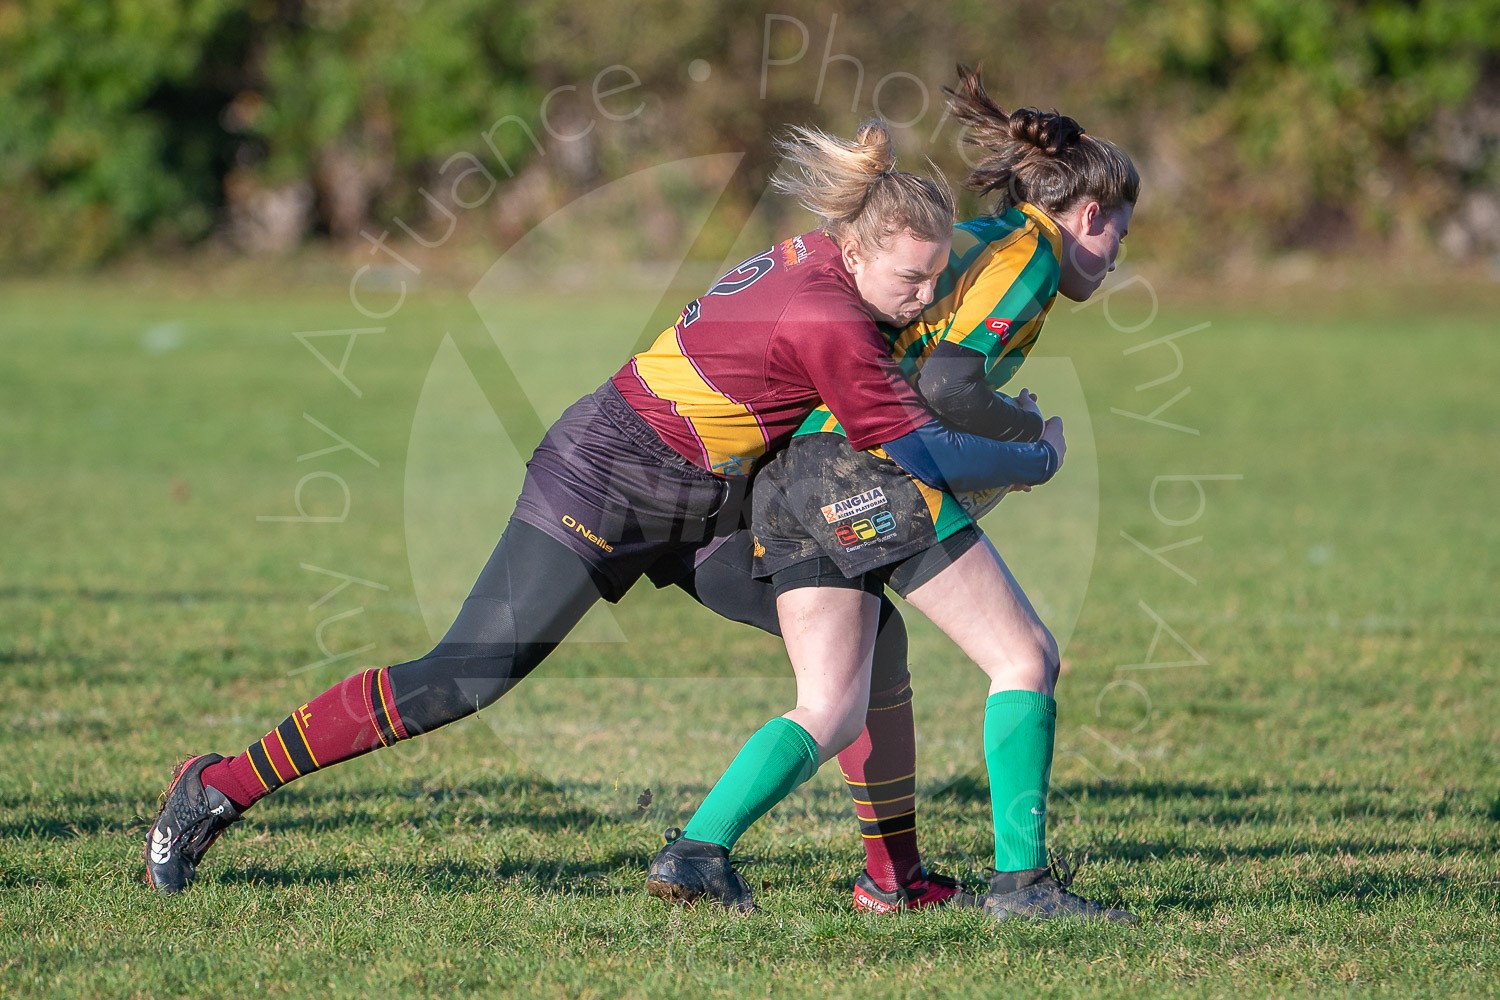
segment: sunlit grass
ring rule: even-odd
[[[1096,434],[1100,499],[1093,569],[1066,655],[1050,840],[1085,863],[1078,888],[1145,916],[1142,928],[990,924],[971,912],[872,920],[847,910],[860,848],[836,768],[827,768],[745,837],[762,916],[668,912],[641,890],[662,827],[680,825],[750,730],[789,706],[791,683],[776,641],[710,617],[680,595],[639,586],[612,614],[625,641],[572,643],[496,708],[435,735],[298,782],[257,808],[215,848],[191,894],[163,900],[142,884],[141,835],[174,761],[194,751],[233,752],[358,664],[406,660],[431,641],[409,570],[404,477],[412,421],[428,367],[448,334],[484,385],[500,370],[468,302],[418,298],[350,355],[350,393],[291,334],[367,325],[340,295],[147,295],[107,283],[12,287],[0,347],[0,692],[6,708],[0,788],[0,991],[51,996],[519,994],[544,996],[869,995],[1483,995],[1494,992],[1500,835],[1500,614],[1494,611],[1500,532],[1492,515],[1500,359],[1491,303],[1402,314],[1383,295],[1349,295],[1318,310],[1176,307],[1136,334],[1109,329],[1098,312],[1057,310],[1038,352],[1072,359]],[[946,640],[912,620],[924,853],[936,868],[976,879],[990,859],[987,792],[978,754],[983,681]],[[507,432],[594,387],[571,360],[579,350],[621,359],[654,303],[604,297],[568,306],[537,296],[505,304],[518,323],[548,324],[558,360],[527,356],[526,399],[495,399]],[[268,523],[256,517],[291,513],[298,479],[322,469],[348,485],[349,515],[340,523]],[[1212,327],[1180,339],[1184,369],[1174,382],[1136,391],[1174,368],[1169,351],[1124,349],[1209,319]],[[991,515],[1057,531],[1041,489]],[[1149,413],[1186,387],[1192,390],[1161,417],[1200,432],[1177,432],[1112,412]],[[335,443],[303,417],[309,413],[379,462],[345,451],[298,460]],[[1243,476],[1206,483],[1201,517],[1194,487],[1154,479],[1207,474]],[[318,604],[340,581],[306,565],[365,579]],[[338,513],[339,490],[303,498]],[[308,669],[331,654],[369,646],[356,656]],[[1021,567],[1044,589],[1046,564]],[[1176,572],[1121,536],[1158,550]]]

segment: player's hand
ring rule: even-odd
[[[1061,418],[1054,416],[1045,420],[1041,440],[1051,444],[1057,454],[1060,468],[1066,451],[1066,445]]]
[[[1022,388],[1015,397],[1016,404],[1023,410],[1041,415],[1037,402],[1037,397],[1026,388]]]

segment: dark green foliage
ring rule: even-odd
[[[369,203],[360,206],[360,219],[378,194],[386,211],[408,207],[418,185],[455,150],[479,147],[478,133],[503,114],[526,113],[537,95],[529,84],[525,19],[510,5],[478,0],[444,0],[428,3],[309,3],[296,18],[267,18],[257,27],[264,46],[256,67],[266,106],[241,128],[264,144],[264,161],[256,164],[258,176],[271,183],[311,179],[326,202],[328,186],[361,182],[338,174],[339,153],[353,161],[346,169],[368,174]],[[511,144],[501,150],[512,158],[529,150],[524,141],[502,135]],[[325,214],[324,222],[342,230],[344,223]]]
[[[1435,234],[1454,254],[1500,253],[1500,129],[1493,111],[1500,88],[1500,0],[1359,3],[1353,0],[1128,0],[1110,5],[1033,0],[996,5],[963,0],[836,11],[805,0],[775,6],[472,0],[30,0],[0,4],[0,263],[27,266],[92,264],[134,245],[171,249],[221,230],[243,250],[285,250],[313,231],[351,239],[371,219],[441,226],[419,188],[443,195],[442,163],[458,151],[485,152],[481,134],[503,116],[519,115],[547,147],[546,174],[493,209],[492,234],[507,242],[556,205],[603,179],[674,158],[732,149],[748,154],[729,194],[741,221],[755,208],[774,162],[769,136],[792,121],[846,131],[877,108],[893,121],[908,164],[929,154],[957,180],[964,174],[953,129],[939,126],[940,91],[957,61],[980,62],[1000,104],[1059,107],[1140,159],[1151,214],[1139,221],[1157,251],[1213,260],[1203,249],[1333,245],[1383,240],[1407,247]],[[591,92],[598,73],[615,64],[639,76],[642,116],[623,123],[596,113]],[[503,182],[543,155],[519,128],[505,129],[487,166]],[[638,228],[659,246],[678,236],[671,191],[639,208]],[[582,143],[550,139],[540,119],[544,95],[561,86],[551,108],[559,135],[593,126]]]
[[[423,4],[328,2],[276,3],[241,0],[37,0],[0,6],[0,208],[8,221],[0,241],[0,260],[24,266],[91,264],[143,239],[171,244],[202,238],[234,203],[287,184],[307,186],[322,224],[347,231],[346,216],[361,219],[380,197],[388,208],[405,207],[438,162],[498,116],[516,111],[528,98],[525,21],[511,6],[474,0],[444,0]],[[355,209],[340,215],[337,202],[352,195]],[[506,136],[511,157],[526,150]]]
[[[0,235],[0,258],[20,263],[85,263],[115,251],[129,236],[167,229],[190,239],[206,232],[214,196],[213,149],[175,119],[185,103],[174,99],[193,90],[203,77],[202,59],[217,35],[233,20],[234,0],[178,0],[169,4],[144,0],[43,0],[0,6],[0,196],[6,224]]]
[[[1333,244],[1355,236],[1385,236],[1429,228],[1458,205],[1466,189],[1494,185],[1500,130],[1486,112],[1500,83],[1495,56],[1500,50],[1500,3],[1490,0],[1356,3],[1352,0],[1135,0],[1129,18],[1111,37],[1111,74],[1156,104],[1153,130],[1172,136],[1158,152],[1175,166],[1171,196],[1188,210],[1173,214],[1189,238],[1226,230],[1275,245]]]

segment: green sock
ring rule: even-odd
[[[1048,865],[1045,834],[1046,804],[1055,735],[1056,703],[1052,697],[1030,691],[1016,690],[998,692],[987,698],[984,719],[984,744],[986,764],[989,773],[996,840],[996,871],[1003,872],[1042,868]]]
[[[750,738],[704,800],[684,830],[685,838],[718,844],[729,850],[755,821],[794,789],[813,775],[819,766],[819,751],[813,738],[798,723],[779,717],[768,722]]]

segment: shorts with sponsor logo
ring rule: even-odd
[[[547,433],[527,465],[527,474],[513,515],[568,546],[588,563],[606,599],[616,602],[644,574],[658,586],[668,586],[687,574],[730,534],[741,527],[747,510],[745,480],[726,479],[695,466],[666,444],[624,400],[611,383],[570,406]]]
[[[963,534],[965,548],[980,536],[972,521],[955,499],[914,479],[883,454],[854,450],[845,437],[835,433],[800,434],[757,475],[752,518],[756,558],[754,572],[757,577],[770,577],[798,563],[827,557],[848,579],[900,564],[930,550],[941,550],[940,542]]]

